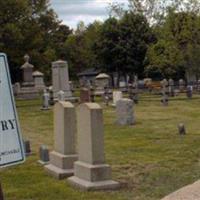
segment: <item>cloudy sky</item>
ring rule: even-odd
[[[51,0],[51,7],[55,10],[58,15],[59,19],[63,21],[63,23],[71,27],[71,28],[75,28],[78,22],[82,20],[83,21],[87,24],[94,21],[95,20],[103,20],[107,18],[108,16],[108,10],[107,10],[109,3],[116,3],[114,2],[122,3],[127,6],[127,0]]]

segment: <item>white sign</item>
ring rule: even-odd
[[[10,75],[8,65],[7,59],[5,54],[0,53],[0,168],[5,167],[10,165],[14,165],[22,162],[25,160],[23,144],[19,126],[15,103],[13,95],[12,87],[10,79]]]

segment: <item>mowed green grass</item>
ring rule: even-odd
[[[105,153],[107,163],[111,165],[113,174],[113,179],[120,182],[122,186],[121,190],[110,192],[83,192],[75,189],[69,186],[66,180],[60,181],[54,179],[46,174],[42,166],[37,163],[39,146],[42,144],[48,145],[50,149],[53,149],[53,109],[46,111],[40,111],[41,100],[29,101],[17,101],[17,105],[23,137],[31,141],[33,155],[27,158],[26,162],[20,165],[7,168],[0,172],[0,179],[2,183],[6,200],[103,200],[157,200],[185,185],[192,183],[200,178],[200,111],[200,96],[196,96],[193,100],[187,100],[184,96],[176,98],[169,102],[169,106],[165,107],[161,106],[158,96],[141,96],[141,101],[135,107],[136,124],[133,126],[126,126],[122,127],[115,124],[116,119],[115,110],[112,106],[107,108],[103,105],[104,113],[105,137]],[[187,136],[178,136],[177,125],[181,122],[185,123],[187,130]]]

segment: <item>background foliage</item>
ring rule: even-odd
[[[37,69],[41,70],[45,75],[46,79],[50,81],[51,73],[51,62],[60,59],[68,60],[71,78],[77,78],[76,74],[88,68],[97,68],[112,75],[114,71],[120,76],[124,76],[128,73],[131,78],[136,74],[140,77],[152,77],[158,79],[165,77],[184,78],[185,71],[190,71],[198,76],[200,63],[200,2],[197,0],[177,0],[173,1],[155,0],[129,0],[129,8],[125,10],[121,4],[114,4],[110,5],[109,18],[103,22],[96,21],[86,26],[81,21],[77,26],[76,30],[71,30],[67,25],[63,25],[59,20],[55,12],[50,7],[49,0],[6,0],[8,1],[0,0],[0,21],[1,25],[0,32],[0,50],[8,55],[13,82],[21,80],[20,67],[23,63],[23,57],[27,52],[31,57],[31,61]]]

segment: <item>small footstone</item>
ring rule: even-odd
[[[43,165],[44,165],[48,164],[49,160],[49,152],[48,148],[44,145],[41,145],[40,149],[39,150],[40,161],[39,159],[38,163],[39,163]]]
[[[182,123],[181,122],[178,126],[178,130],[180,135],[185,135],[186,133],[185,125]]]
[[[32,154],[31,149],[30,141],[28,140],[24,140],[24,151],[26,156],[30,156]]]

